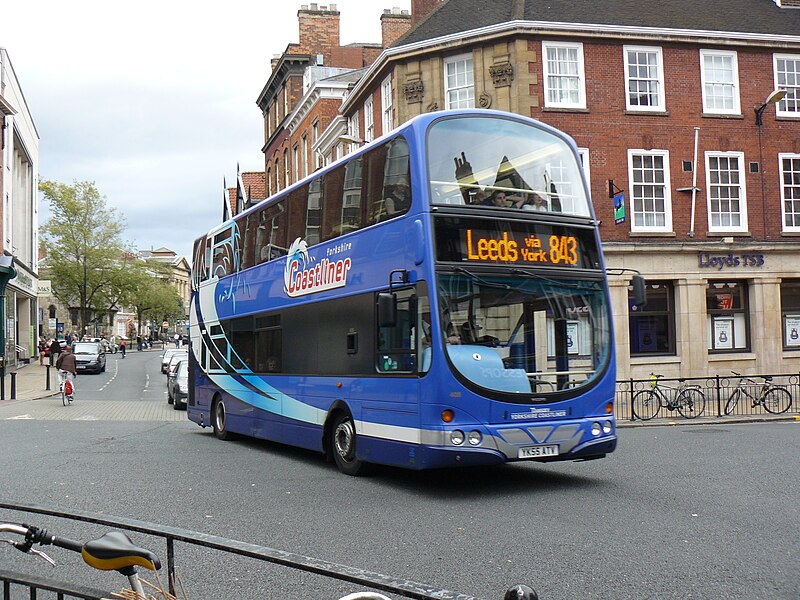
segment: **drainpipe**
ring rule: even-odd
[[[700,128],[696,126],[694,129],[695,133],[693,163],[692,190],[691,213],[690,230],[688,234],[690,238],[694,238],[695,216],[697,185],[697,166],[698,150],[699,134]]]

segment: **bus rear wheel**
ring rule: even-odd
[[[356,451],[357,439],[354,422],[350,414],[344,412],[340,412],[335,416],[331,430],[331,441],[330,439],[331,450],[337,467],[342,473],[353,476],[358,474],[364,470],[364,463],[356,458]]]
[[[232,434],[227,429],[226,425],[227,413],[224,402],[219,397],[213,404],[211,414],[211,418],[214,435],[221,440],[227,440],[232,438]]]

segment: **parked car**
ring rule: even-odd
[[[98,373],[106,371],[106,354],[101,343],[97,342],[77,342],[73,344],[73,350],[76,360],[76,367],[78,372],[90,372]]]
[[[168,403],[172,404],[174,400],[174,384],[176,373],[178,366],[182,361],[186,361],[188,358],[188,350],[179,350],[172,354],[167,369],[167,385]]]
[[[188,367],[189,363],[188,358],[183,358],[178,364],[173,382],[172,392],[173,400],[173,408],[176,410],[186,408],[186,400],[188,397]]]
[[[186,353],[186,350],[172,349],[168,349],[162,355],[161,360],[162,358],[161,367],[161,372],[165,374],[167,373],[167,369],[171,359],[174,354],[182,351]]]

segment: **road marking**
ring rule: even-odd
[[[81,421],[95,421],[100,420],[96,417],[91,415],[86,415],[88,416],[78,417],[70,420]]]
[[[117,376],[119,372],[119,359],[115,361],[115,371],[113,375],[98,391],[101,392],[105,390],[114,380]]]
[[[9,417],[5,420],[26,420],[33,419],[33,417],[29,414],[22,414],[24,415],[20,415],[12,417]]]

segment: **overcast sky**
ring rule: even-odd
[[[127,224],[126,240],[141,250],[165,246],[190,259],[192,240],[221,220],[224,177],[233,185],[238,162],[242,171],[263,169],[263,121],[255,100],[269,77],[271,57],[284,51],[288,43],[299,42],[297,12],[306,1],[264,0],[257,2],[238,0],[207,4],[170,0],[125,3],[91,0],[12,0],[4,3],[0,23],[0,46],[7,49],[40,136],[39,177],[62,182],[94,181],[110,205],[120,210]],[[341,43],[380,42],[380,13],[393,7],[410,10],[410,0],[337,0],[341,23]],[[39,217],[46,219],[49,212],[43,201]]]

